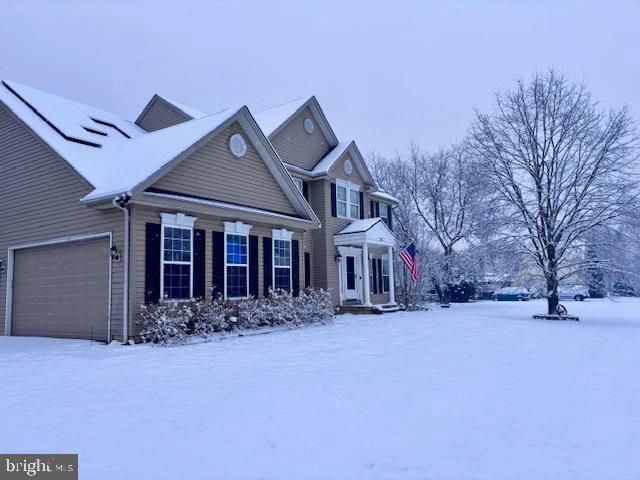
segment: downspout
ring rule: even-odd
[[[124,237],[123,241],[124,245],[123,264],[124,271],[123,288],[123,327],[122,332],[123,340],[123,344],[128,344],[129,300],[129,252],[130,220],[130,213],[127,204],[130,199],[130,194],[126,193],[117,196],[113,199],[112,203],[115,208],[123,211],[124,215]]]

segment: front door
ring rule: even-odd
[[[361,300],[360,295],[360,289],[359,287],[361,278],[360,269],[360,258],[356,255],[346,255],[344,258],[343,279],[344,277],[344,300]]]

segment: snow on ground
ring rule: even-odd
[[[582,316],[581,323],[532,320],[530,314],[544,310],[544,302],[481,302],[428,312],[339,317],[336,324],[172,348],[103,346],[83,341],[0,337],[1,419],[0,452],[80,453],[80,478],[291,479],[591,478],[596,479],[640,478],[640,299],[565,302],[571,312]]]

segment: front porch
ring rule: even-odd
[[[339,284],[339,312],[360,313],[381,313],[399,310],[395,297],[393,262],[393,247],[395,243],[395,237],[380,217],[355,221],[334,236],[334,244],[338,251],[336,258],[338,262]]]

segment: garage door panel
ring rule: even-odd
[[[12,319],[12,335],[44,336],[106,340],[108,323],[109,281],[109,242],[107,238],[82,242],[20,250],[15,250]]]

